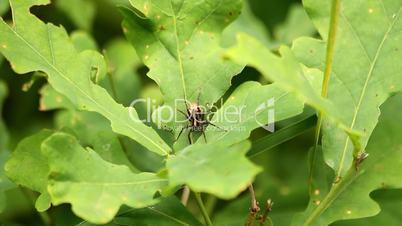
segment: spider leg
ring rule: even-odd
[[[225,132],[229,132],[227,130],[216,125],[208,121],[206,123],[209,125],[211,125]]]
[[[180,132],[179,133],[179,134],[176,139],[175,142],[179,139],[181,135],[184,130],[189,128],[191,126],[188,125],[184,127],[183,126]]]
[[[161,128],[163,129],[162,130],[166,131],[172,134],[173,136],[174,134],[173,129],[166,126],[165,126]]]
[[[184,115],[187,119],[189,118],[188,114],[187,114],[181,110],[179,109],[176,110],[178,111]]]
[[[185,96],[183,100],[184,100],[184,104],[187,111],[188,111],[189,107],[186,99]]]
[[[200,97],[201,93],[200,91],[197,97],[197,105],[201,104],[200,103]]]
[[[202,130],[202,132],[204,139],[205,143],[207,143],[207,140],[206,135],[204,130]]]
[[[193,139],[191,135],[193,131],[191,129],[188,134],[188,138],[189,144],[193,144]]]

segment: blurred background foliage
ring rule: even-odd
[[[0,143],[0,148],[5,150],[0,152],[0,166],[7,157],[6,151],[13,151],[20,140],[45,128],[52,129],[70,128],[85,143],[90,145],[105,158],[119,158],[114,161],[131,162],[133,170],[154,171],[160,169],[160,159],[150,152],[144,151],[143,147],[128,139],[111,135],[103,118],[93,113],[78,112],[69,108],[62,96],[54,98],[51,87],[47,86],[42,74],[36,73],[26,76],[15,75],[9,66],[0,55],[0,95],[8,90],[6,97],[0,108],[5,127],[0,123],[0,131],[4,136]],[[106,78],[101,83],[118,102],[128,106],[132,99],[140,97],[149,97],[155,99],[159,104],[163,102],[159,89],[154,82],[145,75],[147,70],[141,63],[132,47],[125,40],[121,27],[122,18],[116,6],[128,4],[126,0],[53,0],[51,5],[35,7],[30,10],[44,21],[63,26],[71,35],[73,41],[78,49],[96,49],[104,54],[108,64],[108,73],[114,76],[113,84]],[[255,185],[257,196],[262,206],[269,197],[276,202],[271,217],[276,226],[289,225],[294,213],[302,211],[308,203],[308,190],[307,186],[308,170],[307,161],[309,149],[312,145],[313,131],[313,123],[304,128],[303,134],[288,142],[251,158],[266,170],[258,176]],[[318,37],[299,0],[248,0],[239,19],[224,32],[222,45],[229,46],[235,43],[234,33],[240,31],[250,33],[271,48],[276,49],[280,44],[291,45],[292,40],[302,36]],[[0,211],[0,224],[5,226],[30,225],[34,226],[43,225],[71,226],[79,224],[82,220],[74,216],[68,205],[53,207],[45,213],[37,213],[33,205],[37,194],[22,187],[15,187],[3,177],[0,169]],[[249,195],[246,191],[235,200],[224,201],[205,195],[207,208],[217,226],[230,226],[243,225],[249,209]],[[400,190],[376,191],[372,195],[386,211],[375,217],[359,220],[335,223],[336,226],[362,225],[378,225],[383,222],[394,222],[397,226],[402,220],[401,208],[402,202]],[[266,82],[254,69],[246,68],[241,74],[233,79],[233,86],[228,93],[241,83],[250,80]],[[149,225],[150,214],[145,210],[119,217],[111,225],[130,225],[130,217],[143,217],[144,221],[136,225]],[[121,157],[102,155],[105,140],[101,138],[112,139],[111,143],[128,157]],[[11,14],[6,0],[0,0],[0,15],[7,20],[11,20]],[[252,141],[268,134],[266,130],[255,130],[252,135]],[[289,120],[278,123],[277,129],[285,128],[295,121]],[[185,211],[178,205],[160,207],[181,211]],[[197,209],[190,201],[189,208],[197,216]],[[146,106],[136,108],[140,115],[145,113]],[[2,190],[7,190],[6,197],[2,197]],[[97,131],[95,135],[88,131]]]

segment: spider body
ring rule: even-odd
[[[205,118],[205,114],[202,110],[200,106],[197,104],[190,104],[190,105],[187,109],[187,118],[189,121],[191,125],[191,127],[198,128],[202,126],[205,121],[204,118]]]
[[[189,143],[193,145],[192,133],[197,132],[201,132],[204,138],[205,142],[207,142],[205,132],[206,126],[211,125],[225,131],[225,130],[217,126],[210,122],[207,118],[208,112],[204,111],[202,106],[200,106],[199,102],[199,95],[196,103],[187,104],[187,102],[185,102],[186,108],[186,113],[180,110],[177,110],[181,113],[186,117],[189,123],[188,125],[182,128],[176,140],[178,140],[182,133],[185,129],[189,129],[188,138]]]

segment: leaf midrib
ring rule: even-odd
[[[146,207],[150,210],[156,213],[174,221],[185,226],[190,226],[190,225],[182,221],[181,220],[169,215],[170,214],[165,214],[164,212],[160,211],[155,208],[150,207]]]
[[[356,172],[354,168],[351,168],[348,175],[341,181],[337,184],[334,186],[332,186],[330,191],[325,197],[319,205],[313,211],[304,222],[302,226],[311,226],[315,221],[325,210],[329,208],[332,203],[346,190],[352,183],[362,175],[366,172],[363,170],[359,172]]]
[[[183,65],[181,53],[179,40],[177,28],[177,16],[174,11],[173,5],[173,1],[172,0],[170,1],[171,5],[171,8],[173,16],[172,16],[174,28],[174,33],[176,45],[176,48],[177,60],[179,64],[179,71],[181,79],[182,86],[184,95],[184,99],[187,100],[186,86],[185,82],[184,67]]]
[[[188,95],[187,92],[186,84],[185,79],[185,75],[183,61],[181,53],[181,49],[178,31],[177,28],[177,16],[175,12],[174,13],[173,2],[174,1],[170,0],[172,15],[169,15],[172,17],[174,28],[174,34],[176,45],[176,49],[177,59],[179,66],[179,71],[185,100],[187,100]],[[218,4],[194,27],[192,31],[188,40],[191,40],[194,34],[203,23],[221,6],[222,0],[219,0]],[[213,79],[209,78],[208,80],[204,82],[202,86],[205,86],[208,82],[209,81]],[[217,76],[216,74],[211,78],[215,78]],[[170,52],[168,48],[167,47],[168,52]]]
[[[231,134],[229,129],[229,131],[227,131],[223,132],[221,136],[220,136],[215,140],[218,141],[224,139],[227,135]],[[240,123],[238,125],[240,126],[245,124],[249,122],[251,121],[249,120],[256,118],[252,115],[248,117]],[[290,93],[291,92],[286,92],[282,94],[278,98],[274,101],[277,102],[283,98],[289,95]],[[260,112],[256,115],[255,116],[259,115],[265,111],[265,110]],[[248,95],[251,93],[246,94]],[[244,99],[246,99],[249,97],[247,96],[248,97]]]
[[[112,186],[126,186],[139,185],[143,184],[152,183],[166,182],[169,180],[165,179],[151,179],[147,180],[138,181],[128,182],[91,182],[79,181],[69,180],[68,183],[83,185],[101,186],[105,187]]]
[[[359,99],[358,105],[356,106],[352,121],[350,128],[353,130],[357,119],[357,116],[360,110],[361,105],[365,96],[369,82],[371,78],[379,56],[382,50],[384,44],[387,39],[389,34],[398,20],[402,9],[402,5],[397,14],[384,35],[384,36],[380,44],[377,49],[375,56],[371,63],[369,71]],[[337,170],[336,175],[338,177],[341,175],[349,143],[349,137],[347,137],[345,142],[344,149],[343,148],[340,164]],[[344,16],[345,20],[348,20],[348,18]]]
[[[69,77],[65,75],[56,67],[52,64],[39,52],[24,38],[7,24],[2,20],[3,25],[4,25],[10,30],[21,40],[31,49],[48,65],[63,78],[68,82],[75,87],[85,96],[92,102],[97,106],[104,112],[105,112],[114,118],[117,122],[118,121],[123,124],[127,124],[126,123],[122,121],[117,117],[113,117],[115,115],[114,114],[110,112],[96,101],[88,94],[72,81]],[[168,155],[168,152],[166,151],[160,146],[151,139],[146,136],[145,136],[129,124],[125,125],[131,129],[134,133],[141,137],[142,137],[151,143],[166,155]],[[48,31],[48,39],[52,38],[50,36],[49,27],[47,27]],[[50,45],[49,47],[52,55],[53,57],[53,49]]]

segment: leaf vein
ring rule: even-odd
[[[111,116],[115,116],[113,114],[101,105],[96,101],[76,84],[67,76],[63,73],[56,67],[52,64],[35,48],[23,37],[16,31],[10,27],[3,21],[2,21],[6,27],[10,30],[42,59],[47,64],[56,72],[63,78],[72,85],[77,88],[77,90],[83,94],[85,96],[100,109],[105,112]],[[127,125],[128,129],[129,128],[135,133],[141,137],[142,137],[160,149],[163,153],[168,154],[165,150],[152,140],[145,136],[130,125]],[[114,117],[116,121],[120,121],[120,118],[116,117]],[[125,124],[124,122],[121,123]]]
[[[354,113],[351,125],[350,126],[351,129],[355,129],[354,128],[357,118],[357,116],[360,110],[361,105],[365,96],[369,82],[371,78],[378,59],[378,58],[387,39],[389,34],[398,20],[402,9],[402,5],[401,5],[399,10],[393,21],[385,33],[378,47],[374,58],[372,62],[371,63],[369,71],[359,99],[359,101]],[[338,169],[336,174],[339,176],[342,170],[345,159],[346,153],[349,143],[349,138],[346,138],[345,144],[342,153],[341,161]]]

